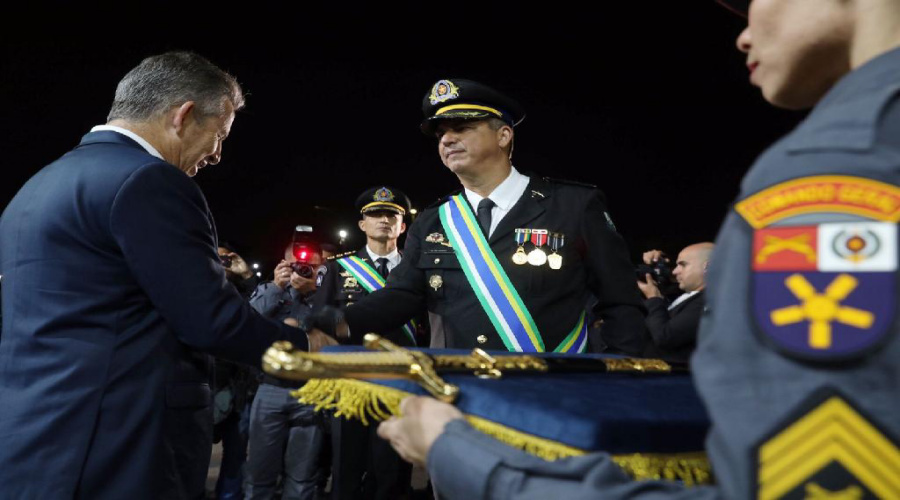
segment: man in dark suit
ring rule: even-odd
[[[665,298],[652,276],[648,273],[643,280],[636,283],[646,298],[647,314],[646,323],[652,342],[647,345],[645,356],[686,363],[696,346],[697,332],[705,303],[704,290],[706,285],[705,278],[710,256],[715,246],[711,243],[698,243],[684,248],[678,255],[672,274],[683,293],[670,303]],[[644,253],[643,259],[647,265],[666,257],[658,250],[652,250]]]
[[[644,349],[643,309],[624,241],[615,230],[602,193],[592,186],[525,175],[512,166],[513,127],[524,119],[524,109],[510,98],[480,83],[457,79],[437,81],[423,101],[423,133],[437,138],[441,161],[457,176],[463,188],[435,203],[420,215],[409,231],[402,263],[392,272],[386,287],[356,303],[344,313],[351,337],[358,338],[368,332],[392,331],[426,308],[442,325],[432,329],[432,347],[481,348],[488,350],[582,352],[588,343],[585,310],[588,290],[598,299],[597,313],[604,320],[603,341],[612,351],[640,355]],[[321,321],[324,327],[344,330],[337,317]]]
[[[6,292],[3,297],[4,320],[0,351],[0,489],[9,498],[161,498],[178,494],[179,459],[169,432],[171,409],[199,409],[209,405],[210,391],[205,371],[180,368],[194,363],[193,353],[196,349],[249,364],[258,364],[263,351],[276,340],[290,340],[304,350],[310,345],[304,332],[271,322],[256,314],[228,282],[218,258],[215,228],[203,194],[189,177],[205,166],[218,163],[236,111],[243,106],[243,95],[235,79],[203,58],[192,53],[174,52],[145,59],[119,82],[107,125],[95,127],[76,148],[40,171],[25,184],[0,217],[0,268]]]
[[[328,305],[345,310],[370,293],[383,287],[384,281],[400,263],[402,258],[397,245],[398,238],[407,229],[403,219],[410,209],[409,199],[400,191],[392,187],[379,186],[363,191],[356,200],[356,208],[362,216],[357,225],[366,236],[366,245],[354,252],[338,255],[328,261],[314,300],[317,306]],[[386,441],[377,437],[375,425],[366,426],[354,419],[335,417],[332,422],[333,472],[331,500],[351,500],[360,498],[380,500],[397,500],[408,498],[410,494],[411,465],[402,460]],[[416,323],[410,322],[399,328],[384,332],[383,336],[400,346],[416,346]]]

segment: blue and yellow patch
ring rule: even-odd
[[[896,441],[880,430],[876,424],[834,390],[825,390],[809,399],[782,425],[765,439],[757,449],[757,462],[758,470],[754,496],[762,500],[777,499],[835,499],[900,498],[900,450]]]
[[[860,356],[881,344],[888,336],[895,318],[898,257],[897,224],[900,219],[900,188],[868,179],[845,176],[815,176],[784,182],[748,197],[737,204],[736,209],[754,229],[751,262],[753,272],[751,306],[759,331],[767,342],[789,356],[810,360],[841,360]]]

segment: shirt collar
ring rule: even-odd
[[[366,251],[372,261],[372,262],[376,262],[378,258],[387,258],[390,264],[395,265],[399,263],[401,256],[397,248],[394,249],[390,254],[386,255],[379,255],[370,249],[367,244]]]
[[[525,191],[528,185],[529,181],[528,177],[518,172],[515,167],[511,167],[510,175],[494,189],[488,196],[498,207],[505,211],[510,210],[515,204]],[[466,188],[465,193],[466,197],[472,206],[477,207],[479,202],[485,198]]]
[[[146,150],[150,154],[164,161],[166,161],[160,153],[147,141],[135,133],[131,131],[121,127],[109,125],[99,125],[92,128],[90,132],[105,131],[111,131],[119,133],[128,137],[136,142]]]
[[[679,305],[692,297],[698,293],[699,293],[699,289],[691,292],[686,292],[681,295],[674,301],[672,303],[668,308],[669,310],[673,309]]]

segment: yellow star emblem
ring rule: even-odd
[[[778,309],[771,311],[770,316],[774,325],[782,326],[806,320],[810,320],[809,337],[809,346],[818,349],[828,349],[832,342],[832,330],[831,323],[834,321],[861,329],[871,328],[875,318],[871,312],[847,306],[843,306],[839,303],[852,293],[858,287],[858,280],[849,274],[839,274],[827,287],[822,295],[801,274],[793,274],[785,280],[786,287],[802,302],[801,304]]]

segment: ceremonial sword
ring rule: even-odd
[[[457,386],[446,383],[438,373],[470,373],[482,378],[499,378],[505,375],[535,373],[593,373],[604,372],[657,374],[687,371],[687,367],[655,359],[627,358],[599,358],[587,356],[543,357],[528,354],[492,355],[478,348],[466,355],[450,354],[430,355],[420,351],[405,349],[375,334],[369,333],[364,336],[364,346],[374,352],[311,353],[294,349],[290,342],[283,341],[274,343],[263,356],[263,370],[272,376],[290,380],[304,380],[316,378],[391,379],[405,379],[415,382],[440,401],[453,402],[460,392]]]

